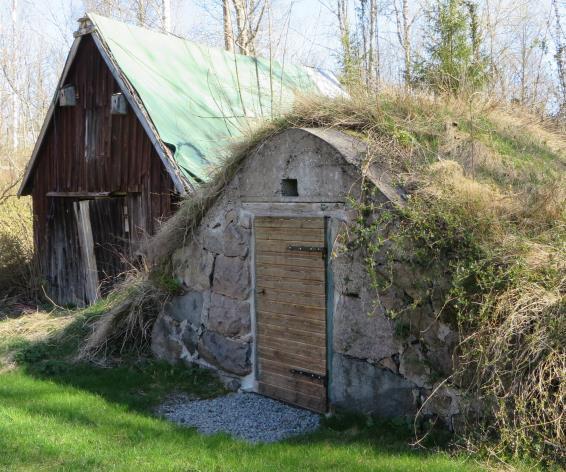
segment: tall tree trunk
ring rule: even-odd
[[[11,14],[12,26],[12,53],[14,57],[12,64],[12,73],[13,75],[12,80],[15,88],[17,84],[17,75],[16,68],[18,63],[17,58],[18,45],[17,44],[18,18],[18,0],[12,0]],[[19,98],[17,94],[17,90],[14,88],[12,92],[12,141],[13,149],[17,150],[19,146],[19,135],[20,115]]]
[[[146,11],[146,5],[144,1],[138,0],[137,2],[136,9],[135,14],[136,12],[136,18],[137,24],[141,27],[145,27],[146,25],[147,18],[146,17],[147,12]]]
[[[395,16],[397,27],[397,36],[403,52],[403,63],[404,67],[403,74],[403,79],[405,86],[409,86],[412,78],[411,63],[411,50],[410,33],[412,22],[409,17],[409,9],[408,0],[401,0],[401,5],[400,9],[397,0],[394,0],[393,4],[395,12]]]
[[[367,70],[368,86],[375,87],[376,83],[376,79],[374,67],[375,61],[375,54],[374,43],[376,39],[377,11],[377,0],[370,0],[369,27],[369,33]]]
[[[256,56],[256,40],[263,18],[269,0],[232,0],[236,16],[237,36],[235,42],[238,47],[240,53],[245,55]]]
[[[404,60],[405,69],[404,72],[404,79],[405,85],[409,85],[411,81],[411,55],[410,32],[410,26],[409,15],[408,0],[402,0],[403,4],[402,8],[403,30],[403,38]]]
[[[557,68],[559,83],[559,88],[561,92],[561,102],[559,106],[559,115],[566,118],[566,46],[564,43],[564,33],[561,22],[561,14],[559,9],[557,0],[551,0],[555,15],[555,38],[556,50],[555,59]]]
[[[375,34],[375,70],[376,88],[380,89],[379,88],[381,80],[381,55],[379,35],[379,25],[378,16],[379,12],[376,10]],[[376,0],[376,5],[378,1]]]
[[[224,40],[225,50],[230,52],[234,52],[234,44],[233,29],[231,15],[231,7],[229,1],[231,0],[223,0],[223,22]]]
[[[520,64],[521,69],[520,72],[520,101],[521,105],[525,105],[526,99],[526,75],[528,50],[527,37],[526,27],[523,27],[521,38],[521,42],[520,57],[521,55]]]
[[[337,0],[336,7],[337,7],[336,14],[338,19],[340,34],[340,40],[342,48],[342,57],[345,80],[350,84],[354,79],[354,75],[353,52],[352,48],[348,12],[348,0]]]
[[[171,31],[171,0],[162,0],[161,6],[162,28],[163,32],[167,33]]]
[[[245,0],[233,0],[233,3],[236,14],[236,20],[238,32],[238,36],[236,40],[240,53],[248,56],[250,52],[248,48],[249,47],[248,32],[248,20],[247,16]]]

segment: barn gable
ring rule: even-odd
[[[291,104],[296,92],[337,94],[342,92],[330,76],[299,66],[280,66],[276,63],[232,54],[199,46],[179,38],[127,25],[91,13],[82,18],[64,69],[19,190],[19,195],[33,195],[35,248],[52,298],[59,303],[87,303],[96,299],[105,280],[111,280],[124,269],[126,261],[136,254],[142,238],[154,232],[158,220],[170,215],[177,197],[194,189],[222,159],[227,144],[256,122],[272,116]]]
[[[76,103],[72,105],[59,105],[54,108],[36,152],[37,158],[34,163],[34,169],[22,190],[22,194],[38,193],[53,196],[63,193],[79,193],[106,194],[118,192],[140,192],[148,175],[157,182],[163,180],[158,184],[173,190],[173,185],[168,175],[162,172],[163,167],[150,139],[130,105],[125,103],[121,113],[112,113],[111,108],[111,98],[122,95],[122,89],[107,66],[92,37],[85,35],[78,46],[76,54],[62,83],[62,89],[71,89]]]
[[[172,35],[167,35],[119,22],[94,14],[87,14],[80,22],[80,26],[50,108],[22,183],[20,194],[28,194],[30,175],[33,171],[38,150],[58,102],[58,97],[84,37],[92,40],[148,136],[179,193],[193,189],[195,184],[207,179],[211,169],[218,165],[226,154],[227,145],[259,122],[278,114],[289,107],[297,93],[335,96],[344,93],[335,77],[330,73],[302,66],[284,65],[265,59],[243,56],[199,45]]]

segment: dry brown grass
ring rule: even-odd
[[[38,275],[33,260],[33,219],[30,198],[6,197],[0,200],[0,299],[7,297],[18,296],[24,299],[32,299],[37,289],[36,284]]]
[[[70,312],[63,314],[41,311],[30,311],[14,318],[0,318],[0,338],[3,342],[12,341],[18,341],[35,342],[45,340],[62,331],[72,323],[76,319],[76,315]],[[12,357],[14,352],[8,348],[6,349],[0,349],[0,372],[11,369],[15,367]]]
[[[509,132],[515,136],[526,133],[533,141],[542,146],[546,146],[553,152],[557,154],[566,155],[566,135],[562,125],[547,119],[546,120],[524,109],[517,106],[501,106],[493,108],[489,111],[488,115],[491,120],[500,130]]]
[[[140,355],[148,351],[151,340],[151,331],[154,323],[169,295],[166,291],[160,288],[149,278],[148,271],[132,270],[120,284],[116,286],[106,300],[108,307],[105,313],[94,321],[91,325],[91,332],[86,338],[78,354],[78,359],[102,362],[112,356],[120,356],[126,353]]]

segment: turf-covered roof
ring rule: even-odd
[[[116,21],[94,14],[87,14],[99,35],[107,45],[117,65],[138,94],[161,139],[173,152],[173,159],[187,179],[206,180],[211,165],[218,163],[230,141],[259,120],[270,117],[288,107],[297,93],[334,95],[342,93],[334,76],[316,69],[287,64],[283,65],[267,59],[249,57],[203,46],[175,36],[163,34]]]

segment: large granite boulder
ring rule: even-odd
[[[174,297],[165,305],[164,310],[165,314],[177,321],[181,322],[186,320],[193,325],[196,326],[200,325],[203,306],[203,296],[201,292],[192,291],[180,296]]]
[[[410,343],[403,352],[400,357],[399,373],[420,387],[431,387],[431,369],[427,364],[421,348],[419,344],[414,344]]]
[[[212,252],[230,257],[244,257],[248,254],[251,230],[243,228],[237,224],[231,222],[225,226],[221,225],[207,229],[204,235],[204,247],[208,250]]]
[[[174,273],[178,279],[182,282],[183,286],[191,290],[202,291],[206,290],[210,288],[211,277],[214,264],[214,254],[203,249],[200,243],[195,239],[190,244],[174,253],[172,260],[174,269]]]
[[[241,300],[247,299],[250,291],[250,276],[249,265],[247,261],[239,257],[227,257],[219,254],[216,258],[213,281],[213,291],[217,293]]]
[[[183,353],[183,345],[176,332],[176,327],[172,325],[170,320],[168,320],[161,314],[156,321],[153,327],[151,338],[151,349],[153,353],[157,358],[173,364],[179,361]]]
[[[219,334],[212,331],[205,331],[202,335],[198,345],[199,356],[209,363],[227,372],[242,376],[251,372],[250,351],[250,347],[249,343],[227,338]]]
[[[386,418],[403,417],[414,415],[417,410],[417,390],[415,384],[393,373],[389,370],[378,367],[367,362],[338,354],[334,354],[333,358],[332,385],[333,403],[338,406]]]
[[[250,305],[247,301],[243,301],[221,295],[212,292],[208,314],[208,319],[207,324],[208,328],[226,336],[241,336],[249,333],[251,328]]]
[[[341,295],[339,299],[335,310],[333,327],[334,333],[333,343],[335,351],[346,355],[363,359],[379,360],[399,352],[399,346],[394,335],[394,323],[380,312],[373,314],[369,313],[371,308],[365,305],[360,297]]]

